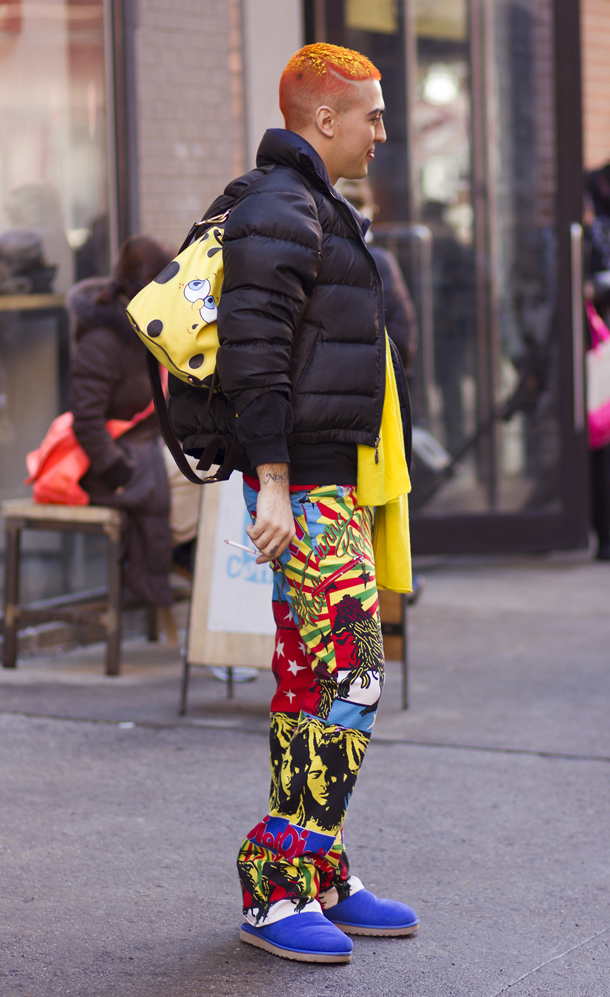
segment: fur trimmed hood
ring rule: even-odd
[[[96,301],[100,293],[114,283],[112,278],[96,277],[80,281],[68,293],[66,302],[73,324],[75,340],[78,342],[89,329],[108,328],[118,333],[125,342],[131,345],[139,341],[127,317],[124,305],[113,295],[111,303],[100,303]]]

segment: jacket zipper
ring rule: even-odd
[[[376,263],[369,251],[363,234],[356,220],[349,209],[335,194],[332,187],[329,184],[328,189],[333,199],[340,205],[346,208],[347,212],[346,219],[349,214],[349,223],[352,231],[357,232],[360,241],[365,251],[381,285],[382,283]],[[385,317],[382,312],[380,316],[381,348],[382,359],[381,372],[381,381],[382,395],[385,394],[386,343],[385,340]],[[377,436],[375,443],[375,463],[378,464],[378,447],[380,440],[380,436]],[[383,407],[382,403],[379,418],[379,429],[380,431]]]
[[[381,287],[383,284],[375,261],[370,253],[361,229],[350,209],[348,204],[338,197],[330,184],[323,181],[325,191],[329,193],[332,199],[345,210],[344,215],[345,220],[349,219],[348,224],[357,235],[367,255]],[[380,314],[381,354],[381,365],[380,380],[381,396],[385,397],[386,357],[385,324],[385,317],[382,310]],[[306,189],[307,185],[301,178],[300,171],[293,166],[293,170]],[[376,463],[378,463],[378,444],[380,437],[378,436],[375,443]],[[379,417],[379,428],[380,432],[383,409],[383,401]]]

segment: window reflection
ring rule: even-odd
[[[0,6],[0,499],[28,496],[31,490],[24,485],[26,454],[40,444],[51,423],[65,405],[65,378],[68,348],[64,296],[76,279],[109,273],[106,120],[102,0],[11,0]],[[59,537],[42,535],[27,540],[22,593],[25,598],[41,598],[65,587]]]
[[[0,231],[18,229],[38,238],[38,268],[56,268],[53,277],[42,287],[40,275],[24,293],[66,293],[76,277],[108,273],[106,130],[102,10],[101,2],[46,0],[25,0],[8,5],[14,9],[12,17],[0,22]],[[0,259],[16,278],[30,265],[34,247],[29,246],[27,259],[14,256],[15,239],[11,239],[11,252],[4,251],[6,243],[0,240]]]
[[[412,395],[418,434],[413,503],[421,514],[443,516],[468,513],[552,511],[559,508],[558,358],[556,340],[555,129],[552,0],[498,0],[490,5],[467,0],[414,0],[410,4],[327,0],[328,40],[364,51],[382,71],[388,139],[369,170],[377,209],[373,231],[376,241],[396,254],[416,307],[420,324],[419,349],[413,365]]]

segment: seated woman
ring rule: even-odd
[[[146,363],[146,350],[129,323],[125,309],[130,300],[170,262],[172,256],[160,244],[145,236],[132,236],[121,246],[111,278],[92,278],[79,282],[68,294],[68,307],[73,320],[75,342],[70,371],[70,405],[74,418],[73,426],[76,437],[90,459],[90,467],[80,482],[94,505],[113,506],[123,513],[126,542],[124,557],[124,582],[128,589],[150,606],[170,606],[173,600],[169,580],[172,563],[172,536],[170,528],[170,490],[154,411],[115,441],[107,431],[106,422],[110,419],[131,420],[146,409],[152,398]]]

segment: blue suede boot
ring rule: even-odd
[[[413,909],[403,903],[377,897],[367,889],[361,889],[324,911],[325,917],[345,932],[353,935],[404,936],[412,934],[419,929],[419,921]]]
[[[240,935],[242,941],[260,948],[280,957],[299,961],[321,963],[350,963],[353,943],[320,912],[301,912],[262,927],[255,927],[247,923],[242,924]]]

